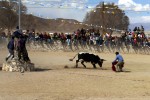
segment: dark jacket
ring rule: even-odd
[[[20,38],[20,40],[18,42],[19,50],[21,51],[25,49],[26,49],[25,43],[26,45],[26,39],[24,38]]]
[[[22,35],[19,31],[15,31],[13,34],[14,37],[16,38],[20,38]]]
[[[14,39],[11,39],[8,44],[7,47],[8,49],[13,50],[14,50]]]

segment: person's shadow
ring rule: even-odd
[[[132,72],[128,70],[125,70],[121,71],[115,71],[118,73],[128,73]]]

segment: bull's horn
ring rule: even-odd
[[[101,60],[106,61],[105,59],[101,59]]]

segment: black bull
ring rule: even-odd
[[[78,54],[78,59],[76,61],[76,69],[78,66],[78,62],[81,61],[81,64],[86,68],[85,64],[83,63],[86,62],[91,62],[91,63],[93,66],[93,68],[96,68],[96,65],[94,64],[97,64],[102,68],[103,61],[107,61],[103,59],[99,59],[101,58],[97,55],[92,54],[88,53],[79,53],[75,55],[74,58],[68,60],[73,61],[73,60]]]

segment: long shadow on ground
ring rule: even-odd
[[[96,70],[111,70],[112,72],[112,69],[110,68],[102,68],[102,69],[98,67],[96,68],[89,67],[91,68],[87,67],[87,68],[82,67],[78,67],[76,68],[75,66],[69,67],[68,66],[63,68],[70,69],[83,69]],[[132,71],[128,70],[123,70],[123,72],[116,72],[119,73],[130,73]]]
[[[35,67],[34,72],[40,72],[52,70],[53,69],[41,68],[36,68]]]
[[[99,67],[95,68],[91,67],[85,67],[87,68],[81,67],[77,67],[77,68],[74,66],[70,67],[63,67],[67,69],[67,68],[70,69],[85,69],[96,70],[100,69],[101,70],[109,70],[106,68],[102,68],[102,69]]]

